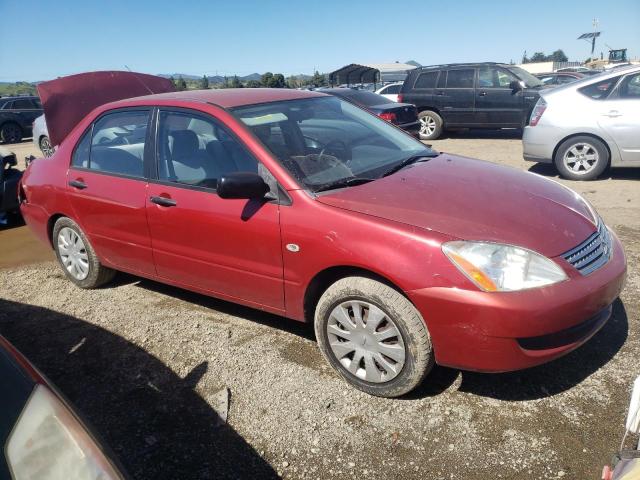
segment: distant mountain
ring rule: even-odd
[[[164,78],[168,78],[172,77],[175,79],[179,79],[177,78],[181,77],[185,80],[197,80],[203,78],[200,76],[178,73],[175,73],[171,74],[158,74],[156,75]]]
[[[173,77],[174,79],[178,79],[180,77],[187,81],[196,81],[202,79],[202,76],[188,74],[176,73],[171,74],[158,74],[158,76],[165,78]],[[238,76],[238,79],[242,82],[246,82],[252,80],[256,80],[260,82],[262,75],[258,73],[254,73],[244,76]],[[217,75],[208,75],[207,77],[210,84],[215,84],[224,83],[225,80],[225,76]],[[226,77],[227,78],[233,78],[234,75],[230,75]]]

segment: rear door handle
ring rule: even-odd
[[[484,91],[480,91],[482,92],[479,92],[479,96],[486,96],[487,94],[488,93]]]
[[[446,94],[442,91],[437,91],[436,94],[438,96],[443,96]]]
[[[172,199],[165,197],[157,196],[153,196],[149,198],[151,202],[161,206],[168,207],[172,207],[177,205],[176,201]]]
[[[87,186],[83,181],[79,180],[72,180],[68,182],[68,185],[74,188],[82,190],[83,189],[87,188]]]
[[[616,110],[612,110],[607,113],[604,114],[605,116],[614,118],[615,117],[619,117],[623,115],[618,111]]]

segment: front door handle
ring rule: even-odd
[[[87,185],[81,180],[72,180],[68,182],[68,185],[74,188],[81,190],[87,188]]]
[[[161,206],[168,207],[172,207],[177,205],[176,201],[170,198],[158,196],[151,196],[150,199],[151,202]]]
[[[619,111],[615,110],[612,110],[607,113],[604,114],[605,116],[613,118],[622,116],[622,115]]]
[[[442,91],[437,91],[436,94],[438,96],[443,96],[446,94]]]
[[[484,91],[480,91],[482,92],[479,92],[479,96],[486,96],[487,94],[488,93]]]

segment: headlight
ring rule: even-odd
[[[82,425],[57,397],[45,385],[37,385],[32,394],[9,438],[6,450],[6,455],[14,479],[36,479],[109,480],[122,478],[102,452]]]
[[[553,261],[532,251],[519,247],[493,243],[469,241],[452,241],[444,244],[442,248],[447,257],[455,264],[457,268],[480,288],[486,291],[512,291],[533,288],[556,283],[567,279],[565,272]]]

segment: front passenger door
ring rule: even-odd
[[[496,128],[514,128],[522,126],[523,116],[523,97],[520,91],[514,92],[510,86],[510,82],[519,80],[507,70],[494,66],[480,66],[478,73],[478,78],[476,102],[476,115],[478,122]]]
[[[190,110],[161,108],[159,112],[158,131],[156,137],[157,166],[156,179],[150,182],[147,203],[147,213],[157,274],[168,282],[232,301],[237,301],[278,313],[284,312],[283,271],[279,219],[279,205],[272,201],[222,199],[216,193],[217,182],[221,176],[233,172],[246,171],[269,175],[241,142],[218,120],[208,115]]]

